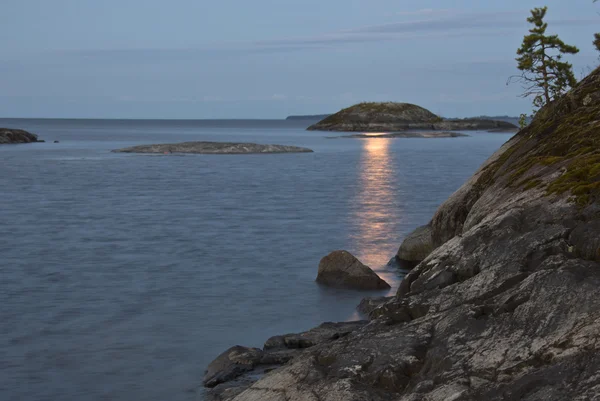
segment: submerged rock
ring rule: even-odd
[[[405,262],[413,267],[417,264],[422,261],[433,251],[432,230],[430,225],[426,225],[417,228],[404,239],[397,253],[397,258],[401,261]]]
[[[438,209],[432,223],[434,251],[405,277],[395,297],[371,311],[370,323],[335,341],[310,347],[283,366],[269,373],[232,399],[236,401],[263,400],[435,401],[508,400],[594,400],[600,397],[600,301],[600,122],[600,69],[597,69],[566,95],[541,109],[531,124],[516,135],[482,166],[480,170]]]
[[[325,118],[321,121],[309,127],[308,130],[353,132],[385,132],[415,129],[443,131],[466,130],[481,130],[518,128],[509,122],[481,119],[477,118],[457,120],[445,120],[426,109],[410,103],[402,103],[388,102],[382,103],[370,102],[368,103],[361,103],[347,108]]]
[[[333,252],[321,259],[316,280],[317,282],[328,286],[349,288],[363,290],[378,290],[389,289],[391,286],[382,279],[370,268],[362,263],[355,257],[347,251],[339,250]]]
[[[38,136],[21,129],[16,129],[0,128],[0,144],[10,144],[27,143],[38,142]]]
[[[185,143],[169,144],[141,145],[112,151],[114,152],[125,153],[137,153],[160,154],[182,153],[199,154],[251,154],[274,153],[309,153],[314,151],[309,149],[300,147],[283,145],[269,145],[249,143],[206,142],[183,142]]]

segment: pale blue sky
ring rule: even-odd
[[[574,64],[576,76],[599,63],[591,42],[593,33],[600,30],[600,6],[589,0],[518,1],[430,0],[411,1],[393,0],[218,0],[1,0],[2,18],[0,26],[0,117],[191,118],[282,118],[289,114],[331,113],[357,102],[390,100],[416,103],[447,117],[487,114],[517,114],[530,111],[530,101],[518,98],[519,85],[506,86],[507,76],[516,73],[514,54],[528,28],[526,20],[531,7],[548,5],[549,31],[560,35],[568,43],[579,46],[582,53],[569,59]]]

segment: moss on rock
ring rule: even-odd
[[[547,184],[546,195],[551,196],[562,196],[569,193],[575,203],[584,206],[600,198],[600,68],[593,72],[568,93],[561,98],[541,109],[530,125],[518,133],[514,145],[495,162],[489,165],[476,184],[482,191],[497,182],[503,183],[507,186],[522,186],[526,189],[536,188],[543,183]]]

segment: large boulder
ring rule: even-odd
[[[430,225],[426,225],[417,228],[404,239],[397,253],[397,257],[401,262],[405,262],[404,265],[414,266],[426,258],[434,250],[432,239],[432,230]]]
[[[432,225],[435,250],[405,277],[395,297],[370,312],[371,322],[337,341],[309,348],[286,365],[272,372],[236,396],[235,401],[266,400],[320,400],[474,401],[596,400],[600,399],[600,299],[600,119],[600,69],[597,69],[563,97],[541,109],[534,120],[499,151],[459,190],[438,210]]]
[[[18,129],[0,128],[0,144],[8,144],[27,143],[38,142],[38,138],[37,135],[28,132],[24,130]]]
[[[389,289],[390,285],[382,279],[369,267],[363,264],[349,252],[343,250],[333,251],[333,252],[321,259],[316,280],[318,283],[335,287],[342,287],[363,290],[380,290]]]

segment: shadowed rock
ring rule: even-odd
[[[381,290],[390,288],[389,284],[383,280],[370,268],[362,263],[355,257],[347,251],[339,250],[333,252],[321,259],[316,280],[318,283],[330,286],[356,289],[363,290]]]
[[[234,346],[221,354],[208,366],[202,383],[207,387],[213,387],[221,383],[232,380],[253,369],[257,365],[259,364],[263,356],[262,350],[255,348],[250,348],[239,346]]]
[[[369,321],[355,321],[336,323],[327,322],[307,332],[281,335],[271,337],[265,342],[263,350],[238,346],[229,349],[219,356],[209,365],[203,382],[205,386],[211,388],[208,394],[208,400],[214,401],[231,399],[242,392],[258,379],[276,368],[288,363],[308,349],[323,344],[330,344],[343,338],[366,325]]]
[[[380,307],[387,302],[393,299],[393,297],[369,297],[361,300],[361,301],[357,307],[357,311],[366,316],[368,316],[376,309]]]
[[[252,154],[275,153],[309,153],[314,151],[309,149],[300,147],[283,145],[268,145],[249,143],[206,142],[183,142],[185,143],[169,144],[141,145],[112,151],[114,152],[123,153],[167,154],[173,153],[192,154]]]
[[[425,259],[433,250],[432,233],[431,225],[426,225],[417,228],[404,239],[397,253],[397,257],[402,261],[406,262],[410,265],[414,266]]]
[[[27,143],[38,142],[38,136],[23,130],[17,129],[0,128],[0,144],[10,144]]]

